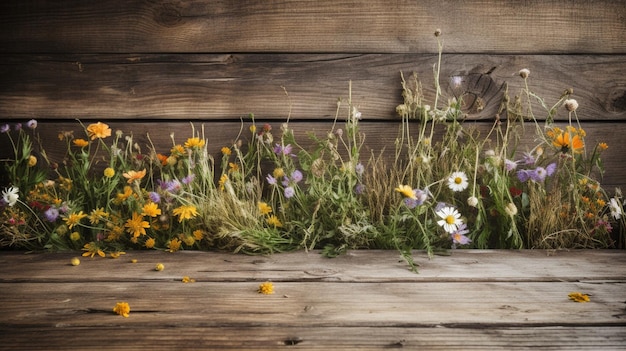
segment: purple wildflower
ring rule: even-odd
[[[517,178],[518,178],[520,182],[526,182],[531,177],[530,174],[531,171],[523,169],[522,170],[518,170],[517,174]]]
[[[359,195],[364,193],[365,187],[363,184],[360,183],[355,186],[355,193]]]
[[[55,222],[59,216],[59,210],[54,207],[50,207],[44,212],[44,216],[45,216],[47,221],[51,222]]]
[[[289,186],[284,189],[284,194],[285,198],[290,198],[294,196],[295,194],[295,189],[293,187]]]
[[[453,241],[453,246],[460,245],[465,245],[471,243],[471,239],[470,239],[465,235],[469,233],[466,223],[462,223],[458,226],[457,230],[450,234]]]
[[[5,124],[0,127],[0,133],[7,133],[10,129],[10,128],[9,124]]]
[[[525,165],[531,165],[535,164],[536,160],[534,156],[530,153],[526,152],[527,153],[524,153],[520,162]]]
[[[291,144],[289,144],[285,146],[283,146],[279,144],[275,144],[274,150],[275,154],[279,155],[283,154],[282,155],[296,156],[293,154],[292,155],[292,150],[293,148]]]
[[[34,119],[32,119],[27,122],[27,127],[31,129],[35,129],[37,126],[37,121]]]
[[[272,176],[273,175],[268,174],[266,178],[266,179],[268,183],[268,184],[272,185],[276,185],[277,183],[277,179]]]
[[[191,183],[194,179],[195,178],[195,174],[189,174],[189,175],[185,177],[182,179],[182,183],[187,185]]]
[[[22,128],[22,124],[20,123],[16,123],[14,127],[15,131],[20,131]]]
[[[297,170],[295,170],[291,175],[291,179],[294,183],[298,183],[299,182],[303,179],[303,175],[301,171]]]
[[[415,199],[411,198],[405,198],[404,201],[405,205],[410,209],[412,209],[423,204],[427,199],[428,196],[426,192],[419,189],[414,189],[413,192],[415,196]]]
[[[547,172],[545,168],[541,167],[537,167],[536,169],[532,170],[529,174],[531,179],[536,182],[543,182],[547,176]]]
[[[150,200],[155,203],[160,203],[161,199],[160,195],[156,192],[150,192],[149,195]]]
[[[505,159],[504,163],[506,171],[510,171],[515,170],[517,166],[517,162],[507,159]]]
[[[364,168],[363,164],[359,163],[355,166],[355,171],[358,176],[362,176],[364,172],[365,168]]]
[[[547,166],[546,165],[547,176],[552,176],[556,170],[557,165],[556,163],[552,163]]]

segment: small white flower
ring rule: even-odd
[[[472,207],[476,207],[478,204],[478,198],[476,196],[472,196],[467,199],[467,204]]]
[[[463,222],[460,214],[455,208],[447,206],[448,207],[444,207],[435,213],[442,219],[437,222],[439,226],[443,227],[444,230],[448,233],[454,233],[459,227]]]
[[[609,206],[611,213],[611,214],[616,220],[621,218],[622,213],[622,209],[619,204],[615,198],[611,198],[610,201]]]
[[[11,207],[15,205],[19,197],[18,192],[19,192],[19,188],[15,187],[11,187],[9,188],[4,190],[2,194],[3,198],[4,201]]]
[[[452,191],[459,192],[465,190],[468,186],[469,185],[467,176],[464,172],[458,171],[453,173],[452,174],[448,179],[448,186]]]

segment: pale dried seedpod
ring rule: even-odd
[[[574,112],[578,108],[578,104],[576,100],[574,99],[566,99],[564,103],[565,108],[570,112]]]
[[[530,75],[530,70],[525,68],[524,68],[519,71],[520,78],[521,77],[525,79]]]

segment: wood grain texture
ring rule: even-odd
[[[208,150],[217,160],[221,159],[220,148],[235,143],[239,134],[244,142],[249,134],[248,128],[251,124],[249,119],[244,118],[242,122],[199,120],[191,122],[172,120],[164,121],[102,120],[108,123],[113,131],[121,130],[127,135],[132,135],[145,154],[149,152],[150,140],[158,153],[168,153],[172,145],[171,133],[174,133],[174,140],[178,143],[184,143],[192,134],[192,123],[198,132],[204,127]],[[624,177],[626,173],[626,153],[622,153],[623,130],[611,123],[595,122],[582,124],[587,134],[585,140],[590,147],[600,142],[608,142],[609,148],[603,152],[602,159],[605,171],[601,183],[606,190],[612,193],[615,187],[626,188]],[[400,121],[391,122],[371,121],[366,116],[360,123],[360,132],[364,134],[365,141],[361,154],[365,164],[371,154],[377,155],[382,154],[391,161],[395,151],[395,142],[400,130]],[[77,121],[48,121],[39,121],[38,130],[45,149],[51,161],[61,164],[66,152],[66,145],[57,139],[60,131],[74,131],[76,137],[87,137]],[[323,137],[333,128],[330,121],[296,121],[288,123],[299,143],[304,149],[311,150],[312,144],[309,133]],[[470,121],[463,124],[467,128],[475,128],[481,131],[481,135],[486,135],[493,124],[487,121]],[[529,151],[537,144],[530,129],[521,141],[519,152]],[[0,159],[12,158],[9,139],[0,134]],[[279,126],[286,120],[257,120],[257,126],[267,122],[273,126],[276,138],[280,135]],[[90,123],[87,119],[84,123]],[[340,126],[344,123],[340,121]]]
[[[436,55],[394,54],[207,54],[171,55],[167,54],[87,55],[62,54],[58,55],[5,55],[0,66],[3,83],[0,87],[0,114],[3,118],[114,119],[237,119],[252,112],[260,118],[285,118],[291,110],[291,119],[332,119],[335,115],[337,98],[347,98],[349,81],[353,82],[352,100],[367,119],[396,119],[395,107],[402,102],[401,87],[401,71],[407,80],[413,71],[418,75],[425,93],[425,103],[433,104],[434,86],[433,66],[437,61]],[[440,82],[446,98],[462,97],[470,108],[477,96],[483,101],[484,109],[467,108],[470,119],[487,119],[495,117],[501,102],[505,84],[511,97],[521,93],[524,82],[518,75],[519,69],[528,68],[531,72],[530,89],[552,106],[566,89],[572,88],[579,105],[578,116],[582,120],[626,121],[626,55],[581,56],[577,55],[447,55],[443,56]],[[546,117],[536,105],[536,118],[541,119]],[[567,118],[564,109],[556,118]]]
[[[291,0],[276,2],[243,1],[175,0],[146,1],[136,0],[112,0],[93,3],[76,0],[49,1],[30,0],[26,1],[4,1],[0,6],[0,52],[118,52],[319,52],[359,52],[363,53],[416,52],[435,52],[436,48],[431,44],[434,31],[440,27],[452,52],[467,53],[626,53],[626,9],[620,1],[506,1],[473,0],[469,1],[368,1],[366,5],[358,1],[313,1]]]
[[[272,350],[285,348],[341,350],[399,348],[507,350],[514,349],[543,349],[578,350],[619,349],[626,343],[625,305],[626,295],[626,256],[620,251],[551,251],[459,250],[427,260],[423,252],[414,251],[417,262],[421,264],[420,275],[409,272],[395,251],[359,250],[331,259],[322,257],[318,251],[298,252],[268,256],[250,256],[211,252],[185,251],[174,253],[150,251],[132,251],[118,259],[84,258],[79,266],[70,266],[69,261],[76,253],[25,254],[20,252],[0,252],[0,339],[0,350],[148,349],[153,350],[202,349]],[[127,301],[131,307],[130,318],[117,317],[111,310],[117,301]],[[256,292],[259,282],[274,281],[275,295],[261,295]],[[591,302],[574,304],[567,295],[574,290],[589,294]],[[184,284],[181,280],[184,275],[196,278],[196,282]],[[158,273],[153,268],[159,261],[166,268]]]

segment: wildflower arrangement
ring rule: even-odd
[[[35,120],[13,126],[0,125],[0,136],[8,138],[14,157],[3,161],[6,177],[0,207],[0,245],[31,249],[82,250],[85,256],[118,256],[128,249],[154,249],[173,252],[183,249],[219,249],[258,254],[300,249],[321,249],[329,257],[354,248],[399,249],[412,266],[411,249],[422,249],[431,254],[437,250],[455,248],[534,248],[621,247],[625,245],[624,201],[619,188],[611,196],[598,181],[603,171],[601,157],[608,144],[591,144],[579,123],[572,91],[567,91],[552,105],[530,91],[530,70],[523,69],[518,72],[526,87],[514,98],[505,93],[497,118],[488,130],[465,122],[462,97],[446,97],[440,86],[441,41],[438,35],[439,59],[434,68],[435,100],[427,102],[420,82],[414,73],[407,79],[402,75],[403,103],[396,107],[401,127],[396,140],[394,157],[362,153],[365,137],[359,128],[362,116],[350,95],[338,101],[335,121],[324,136],[311,134],[308,149],[299,145],[288,119],[276,131],[271,124],[257,124],[252,114],[232,144],[223,146],[215,158],[202,129],[191,128],[191,135],[181,144],[172,133],[172,146],[139,145],[131,134],[113,130],[105,123],[80,124],[82,131],[60,131],[59,138],[67,150],[62,159],[51,159],[42,147]],[[567,115],[567,123],[554,122],[558,114]],[[535,135],[531,145],[523,141],[529,134]],[[537,118],[536,105],[542,106],[541,119]]]

